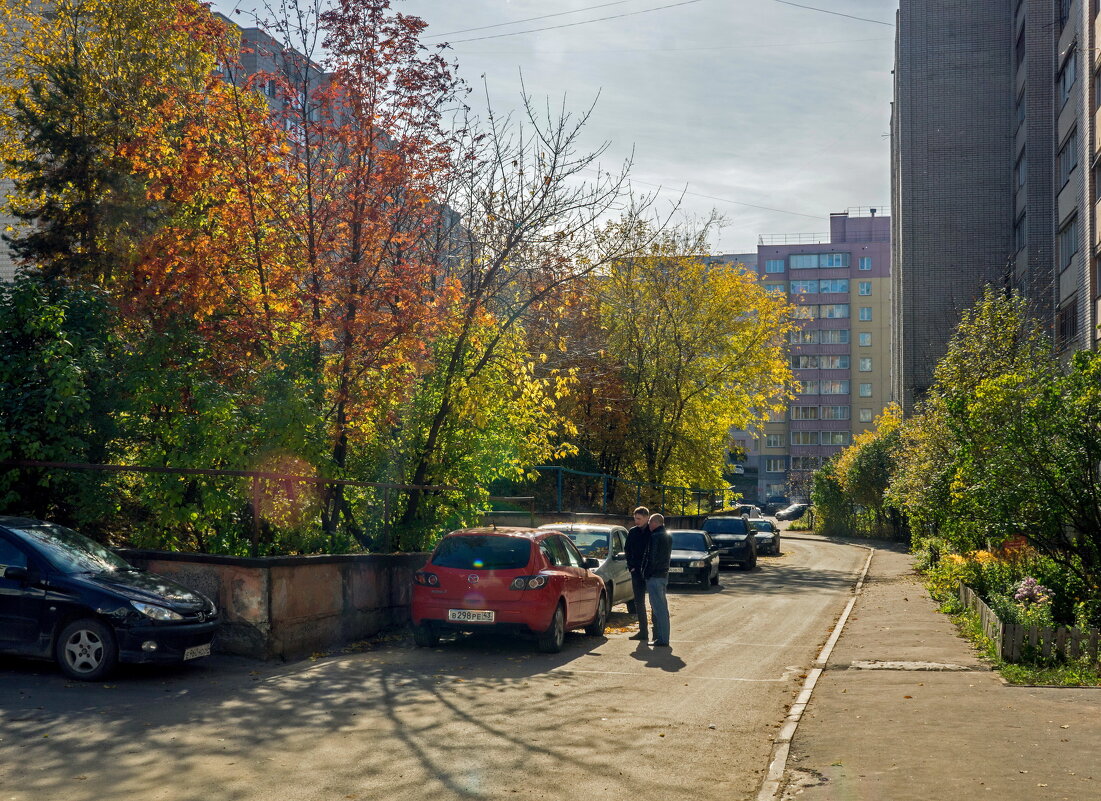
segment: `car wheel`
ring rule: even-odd
[[[98,620],[87,618],[75,621],[67,625],[61,632],[55,644],[55,657],[63,673],[74,679],[88,681],[97,681],[107,677],[118,662],[118,649],[113,632],[107,625]]]
[[[756,566],[757,560],[757,556],[756,552],[753,552],[749,560],[741,564],[742,569],[748,571],[753,570]]]
[[[598,601],[596,616],[591,624],[585,628],[585,633],[590,636],[598,637],[604,635],[607,623],[608,609],[607,596],[602,593]]]
[[[701,587],[705,589],[709,587],[711,583],[710,570],[701,575],[699,582]]]
[[[540,634],[538,640],[538,647],[541,652],[548,653],[559,653],[563,647],[565,634],[565,613],[562,603],[558,604],[547,630]]]
[[[425,624],[413,626],[413,632],[414,642],[417,647],[436,647],[439,643],[439,632],[430,624]]]
[[[777,556],[781,555],[780,537],[777,537],[775,543],[774,550],[774,554]]]
[[[718,586],[719,582],[719,571],[720,570],[716,569],[714,576],[711,577],[710,582],[710,586]]]

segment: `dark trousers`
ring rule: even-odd
[[[648,637],[648,624],[646,604],[647,592],[647,582],[639,573],[631,573],[634,598],[635,610],[638,620],[640,633]]]

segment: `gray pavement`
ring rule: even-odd
[[[789,757],[784,801],[973,801],[980,798],[1000,801],[1101,800],[1101,689],[1033,688],[1007,686],[978,656],[945,615],[939,613],[912,569],[912,558],[901,549],[877,546],[865,585],[796,732]]]

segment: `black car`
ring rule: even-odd
[[[758,553],[769,553],[775,555],[780,555],[780,531],[776,524],[763,518],[750,520],[750,526],[754,530]]]
[[[777,512],[775,516],[777,520],[795,520],[801,518],[805,513],[808,508],[808,504],[802,503],[795,503]]]
[[[737,564],[744,569],[752,569],[756,566],[757,555],[755,538],[746,518],[739,516],[710,516],[703,522],[703,531],[709,534],[717,547],[721,564]]]
[[[695,583],[705,587],[718,584],[720,567],[718,550],[708,534],[701,530],[669,530],[672,540],[672,548],[668,580],[670,584],[677,583]]]
[[[773,495],[767,497],[764,505],[760,505],[764,514],[773,514],[786,507],[791,503],[787,496],[779,495]]]
[[[76,532],[52,523],[26,518],[0,517],[0,652],[55,659],[65,674],[76,679],[95,681],[107,676],[117,663],[177,662],[209,655],[212,640],[220,619],[211,600],[166,578],[134,568],[109,549]]]

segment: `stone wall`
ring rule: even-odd
[[[172,579],[213,599],[224,618],[214,648],[221,652],[265,659],[292,659],[372,636],[386,628],[403,624],[409,619],[412,575],[427,560],[427,554],[359,555],[253,558],[239,558],[210,555],[128,550],[120,553],[134,565]]]

